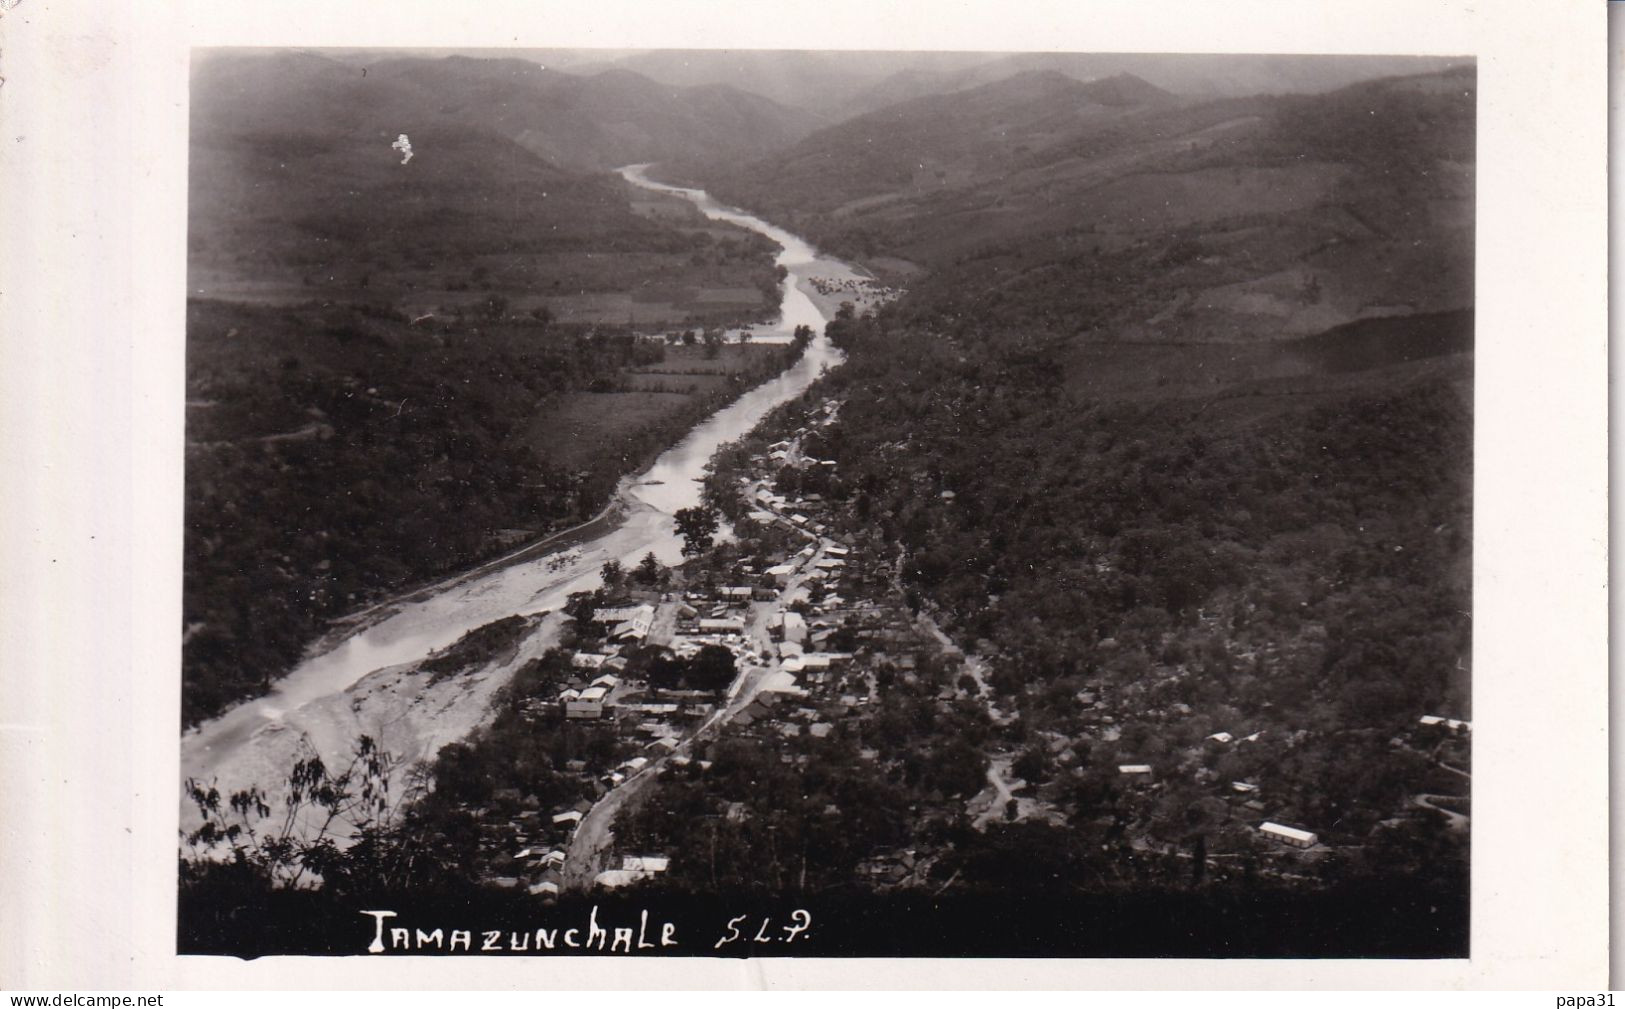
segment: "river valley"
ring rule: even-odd
[[[778,320],[755,338],[787,342],[797,326],[810,326],[816,335],[797,364],[705,419],[643,472],[623,480],[605,519],[594,521],[590,538],[544,552],[521,551],[515,563],[486,565],[476,572],[382,606],[353,633],[300,663],[262,697],[244,702],[182,736],[181,778],[213,783],[224,793],[258,784],[276,805],[287,770],[303,751],[315,750],[332,767],[340,766],[358,736],[367,733],[406,767],[467,734],[480,724],[492,696],[520,665],[554,646],[561,618],[558,611],[571,593],[598,587],[602,563],[613,558],[629,568],[650,551],[665,564],[681,561],[681,541],[675,530],[674,512],[698,504],[705,467],[717,448],[746,434],[774,408],[798,395],[844,356],[821,335],[826,316],[814,299],[815,283],[862,281],[862,276],[845,263],[821,255],[801,238],[739,210],[718,203],[703,191],[668,186],[647,178],[647,164],[619,169],[628,183],[690,199],[706,216],[757,231],[781,246],[775,262],[785,269]],[[537,627],[512,655],[479,671],[433,683],[415,664],[474,629],[513,614],[537,616]],[[182,826],[195,824],[196,811],[183,802]]]

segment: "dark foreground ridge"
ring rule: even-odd
[[[365,955],[378,933],[378,918],[363,912],[390,910],[382,935],[385,955],[561,955],[887,957],[993,956],[1008,957],[1454,958],[1468,956],[1468,904],[1464,890],[1440,891],[1395,883],[1319,893],[1252,892],[1216,893],[1147,892],[1119,895],[989,896],[856,895],[848,897],[700,898],[618,896],[601,899],[569,899],[549,906],[521,896],[480,893],[431,899],[380,898],[376,903],[339,904],[316,891],[281,891],[265,895],[260,907],[190,906],[183,896],[178,953],[207,955]],[[630,950],[616,944],[616,928],[631,929]],[[579,948],[567,947],[564,934],[573,928]],[[452,934],[467,929],[467,950]],[[409,929],[408,937],[391,937],[390,928]],[[666,925],[671,945],[659,945]]]

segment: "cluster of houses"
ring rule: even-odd
[[[1452,743],[1463,739],[1471,733],[1471,722],[1439,715],[1422,715],[1417,724],[1423,740],[1443,740]],[[1259,834],[1268,839],[1293,848],[1307,850],[1320,843],[1319,835],[1315,832],[1265,819],[1256,829]],[[1227,793],[1240,802],[1244,810],[1256,815],[1262,815],[1267,808],[1261,799],[1261,787],[1255,782],[1236,780],[1228,782]],[[1221,746],[1257,743],[1265,733],[1260,730],[1239,738],[1228,731],[1218,731],[1205,736],[1204,743]],[[1153,766],[1146,764],[1121,764],[1117,769],[1120,776],[1135,782],[1151,782],[1155,776]]]
[[[678,657],[692,656],[709,643],[727,647],[741,665],[763,675],[756,695],[729,718],[730,731],[768,740],[817,740],[841,731],[843,722],[860,715],[878,694],[877,673],[888,666],[902,682],[917,683],[916,656],[935,655],[952,671],[964,660],[963,654],[928,637],[897,598],[890,565],[864,556],[864,543],[832,532],[827,503],[816,493],[781,494],[760,483],[761,476],[742,478],[752,521],[779,529],[793,546],[735,568],[715,587],[599,609],[593,616],[606,630],[602,646],[572,655],[573,676],[556,698],[565,720],[611,721],[630,754],[612,769],[591,776],[592,795],[598,796],[664,761],[685,765],[692,761],[678,752],[692,728],[724,701],[714,693],[663,691],[653,696],[628,674],[627,654],[644,645],[659,645]],[[519,851],[504,863],[498,882],[545,895],[556,893],[571,834],[590,807],[588,800],[549,813],[519,800],[521,812],[512,822]],[[1202,773],[1204,781],[1234,809],[1233,823],[1291,852],[1315,849],[1322,841],[1313,829],[1272,819],[1259,783]],[[760,475],[782,467],[835,467],[803,450],[807,433],[835,421],[840,403],[831,401],[790,438],[773,444],[755,458]],[[906,886],[929,870],[930,857],[912,849],[873,853],[858,869],[876,887]],[[633,853],[597,874],[596,885],[611,889],[650,879],[669,870],[665,856]],[[1075,698],[1105,741],[1119,738],[1098,684],[1088,684]],[[1455,746],[1471,732],[1470,721],[1424,714],[1417,727]],[[1120,763],[1114,768],[1126,787],[1158,791],[1158,768],[1149,763]],[[1226,749],[1260,743],[1265,731],[1210,732],[1199,745]],[[782,746],[782,760],[805,764],[817,747]],[[963,702],[963,687],[942,686],[935,701],[943,707]],[[1057,735],[1055,744],[1064,749],[1074,740]]]
[[[603,673],[582,687],[568,686],[558,695],[566,719],[578,720],[582,719],[595,720],[602,718],[610,704],[610,698],[621,682],[620,677],[612,673]],[[577,659],[585,657],[578,653]]]
[[[811,691],[799,697],[765,693],[737,716],[732,723],[750,734],[792,736],[825,734],[864,704],[875,692],[872,668],[883,661],[897,669],[905,682],[913,681],[914,656],[934,643],[925,641],[911,617],[895,606],[872,601],[891,598],[890,572],[866,570],[849,546],[832,540],[823,516],[824,502],[817,494],[782,495],[764,486],[747,486],[752,519],[800,531],[808,541],[797,554],[763,571],[763,581],[781,591],[793,585],[803,586],[785,597],[786,607],[769,626],[783,670],[797,674]],[[1316,832],[1267,819],[1260,786],[1247,780],[1215,784],[1238,805],[1239,820],[1251,822],[1258,835],[1292,849],[1309,849],[1320,843]],[[803,452],[804,437],[816,427],[834,423],[840,404],[830,400],[822,412],[789,439],[773,443],[756,461],[764,467],[834,465]],[[877,856],[864,865],[876,883],[901,886],[913,873],[914,852]],[[1148,763],[1123,763],[1115,769],[1127,785],[1156,788],[1156,769]],[[1260,730],[1245,734],[1215,731],[1203,743],[1219,747],[1257,744],[1265,734]],[[829,651],[829,638],[841,627],[849,630],[845,644],[857,652]],[[1079,708],[1091,711],[1099,702],[1099,687],[1078,692]],[[951,646],[938,654],[951,666],[963,661],[963,654]],[[945,686],[937,703],[952,704],[958,691]],[[821,585],[822,594],[806,595],[807,584]],[[1102,712],[1100,722],[1114,722]]]
[[[538,815],[523,816],[513,825],[517,828],[510,836],[513,843],[521,846],[512,855],[495,859],[493,865],[498,874],[489,879],[493,885],[511,889],[524,889],[533,896],[558,897],[563,886],[563,871],[568,858],[567,850],[571,836],[592,806],[584,800],[571,807],[553,814],[542,827]],[[667,869],[669,860],[662,855],[624,856],[619,868],[600,872],[595,879],[596,885],[613,888],[648,878]]]
[[[794,545],[781,555],[734,567],[723,585],[662,600],[601,609],[595,616],[606,628],[602,650],[576,654],[572,663],[581,675],[558,696],[567,719],[614,719],[624,738],[640,743],[639,752],[599,779],[595,786],[612,788],[662,760],[690,763],[676,752],[692,726],[721,699],[674,697],[675,691],[647,699],[638,683],[628,683],[623,651],[653,642],[684,658],[708,644],[727,646],[741,664],[763,673],[759,692],[728,720],[732,731],[769,740],[824,739],[861,711],[878,695],[877,672],[889,666],[903,682],[917,683],[915,658],[930,653],[954,670],[964,654],[925,635],[913,615],[897,599],[889,565],[865,558],[862,543],[833,533],[825,501],[815,493],[781,494],[760,483],[761,476],[742,478],[752,521],[781,530]],[[1217,779],[1206,779],[1236,810],[1235,823],[1288,850],[1309,850],[1321,843],[1315,830],[1270,819],[1260,786],[1254,781]],[[834,421],[840,404],[833,401],[789,439],[774,443],[754,459],[762,475],[781,467],[834,467],[802,449],[805,434]],[[922,872],[930,857],[902,850],[874,854],[859,870],[878,886],[902,886]],[[667,870],[668,860],[659,855],[627,854],[596,877],[598,885],[611,889],[651,878]],[[1096,684],[1076,693],[1079,708],[1102,726],[1102,739],[1119,737]],[[1126,785],[1157,790],[1158,769],[1149,763],[1122,763],[1115,769]],[[1266,733],[1239,730],[1208,733],[1201,745],[1223,749],[1258,743]],[[1428,714],[1419,727],[1460,737],[1471,731],[1469,722]],[[553,849],[526,849],[535,870],[533,888],[547,883]],[[584,810],[560,810],[551,826],[567,834]],[[936,701],[944,706],[963,701],[963,686],[942,686]],[[807,747],[785,746],[782,759],[789,763],[807,762]],[[765,616],[756,603],[777,603]]]
[[[491,853],[489,882],[502,888],[521,889],[538,896],[558,896],[563,883],[562,871],[566,861],[568,845],[574,830],[591,806],[586,799],[551,813],[545,812],[535,796],[521,796],[516,789],[499,789],[493,796],[493,811],[498,815],[507,814],[506,820],[494,823],[494,835],[486,845],[497,849]]]
[[[1294,848],[1309,849],[1319,842],[1318,834],[1310,831],[1265,820],[1256,827],[1258,834],[1269,840],[1276,841]],[[1231,780],[1223,789],[1224,794],[1240,804],[1243,819],[1263,814],[1267,808],[1261,798],[1261,787],[1254,782]],[[1258,743],[1266,732],[1261,730],[1239,737],[1228,731],[1221,730],[1208,734],[1202,743],[1217,747]],[[1120,776],[1133,783],[1151,783],[1155,777],[1154,766],[1147,764],[1121,764],[1116,768]]]
[[[615,767],[591,772],[583,761],[570,761],[567,769],[581,775],[588,797],[567,808],[546,811],[531,797],[504,794],[496,805],[504,847],[493,860],[494,882],[543,895],[556,894],[572,834],[597,798],[636,775],[665,763],[684,766],[694,761],[679,751],[684,739],[724,700],[714,691],[648,690],[629,661],[635,650],[658,646],[676,658],[692,657],[708,644],[727,647],[740,665],[759,674],[759,692],[730,719],[736,731],[778,739],[827,737],[868,703],[875,693],[874,666],[884,660],[912,677],[915,650],[928,644],[901,606],[869,602],[891,592],[889,572],[863,564],[859,549],[830,535],[818,517],[825,503],[815,495],[783,496],[757,491],[757,521],[776,524],[803,542],[795,552],[773,564],[743,565],[720,585],[663,596],[635,591],[628,603],[597,608],[592,619],[603,628],[602,642],[571,653],[571,674],[552,702],[565,720],[613,726],[625,757]],[[629,853],[594,877],[597,885],[613,889],[655,876],[669,868],[665,856]],[[799,439],[776,447],[805,466],[834,465],[799,453]],[[827,406],[823,422],[833,421],[838,404]],[[767,615],[754,607],[765,602],[778,604]],[[538,716],[549,702],[544,698],[532,702]]]

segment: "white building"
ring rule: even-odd
[[[1318,837],[1315,833],[1271,822],[1265,822],[1259,827],[1260,832],[1266,836],[1291,846],[1304,849],[1314,846],[1318,841]]]
[[[662,856],[624,856],[621,868],[602,871],[594,879],[595,885],[608,889],[613,889],[648,879],[666,870],[669,865],[669,859]]]
[[[568,719],[598,719],[603,716],[607,697],[610,691],[608,687],[599,685],[586,688],[575,698],[565,700],[565,714]]]
[[[640,639],[646,637],[653,625],[655,614],[655,606],[648,604],[603,608],[594,611],[593,620],[612,628],[611,637],[628,637]]]
[[[629,856],[623,856],[621,868],[628,871],[656,873],[666,871],[669,866],[669,858],[664,856]]]
[[[594,611],[593,619],[605,623],[619,622],[641,618],[652,619],[654,614],[654,606],[646,603],[634,605],[601,608]]]
[[[1471,722],[1434,715],[1424,715],[1418,721],[1425,727],[1444,727],[1452,732],[1471,731]]]
[[[615,640],[635,640],[640,641],[646,638],[652,626],[652,621],[644,620],[627,620],[614,625],[610,631],[609,636]]]

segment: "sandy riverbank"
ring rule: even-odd
[[[442,747],[466,737],[484,722],[494,696],[522,666],[556,646],[563,619],[558,613],[542,619],[509,655],[437,682],[415,662],[387,667],[368,674],[341,693],[320,698],[254,730],[251,745],[233,748],[230,757],[211,768],[223,792],[251,781],[264,789],[272,814],[266,823],[280,823],[285,812],[286,779],[295,762],[313,752],[320,753],[332,772],[340,772],[360,735],[370,735],[396,762],[390,778],[390,795],[397,799],[404,794],[407,776],[415,762],[432,760]],[[183,831],[200,823],[195,807],[185,804],[180,821]],[[312,840],[320,824],[313,820],[296,824],[297,835]],[[342,846],[349,840],[348,826],[342,826],[333,839]]]

